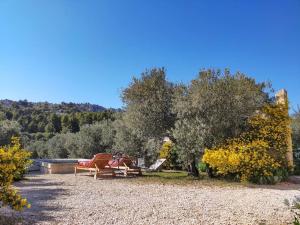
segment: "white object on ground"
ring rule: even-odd
[[[149,170],[158,170],[163,164],[166,160],[167,159],[157,159],[156,162],[149,167]]]

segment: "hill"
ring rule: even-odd
[[[73,102],[67,103],[63,102],[59,104],[46,102],[30,102],[26,100],[12,101],[14,100],[4,99],[5,100],[0,100],[0,108],[13,109],[13,108],[20,109],[26,109],[41,110],[46,112],[57,113],[66,113],[87,112],[101,112],[106,110],[106,108],[105,107],[94,104],[86,103],[71,103]],[[113,111],[119,110],[117,109],[110,109]]]

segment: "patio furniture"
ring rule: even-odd
[[[162,166],[166,160],[167,159],[158,159],[146,170],[149,171],[157,171],[161,170]]]
[[[123,173],[124,176],[133,175],[142,175],[142,172],[140,167],[135,166],[132,160],[132,159],[127,156],[122,156],[122,157],[114,159],[109,161],[109,163],[108,163],[110,168],[114,168],[115,170],[120,172]]]
[[[92,176],[93,171],[94,173],[94,179],[97,179],[97,176],[100,175],[108,175],[115,176],[114,168],[110,167],[108,164],[108,162],[112,159],[112,155],[111,154],[103,153],[99,153],[95,155],[94,155],[93,159],[89,160],[81,161],[79,161],[77,167],[76,165],[74,169],[75,171],[75,175],[76,177],[77,173],[78,170],[82,170],[89,171]]]

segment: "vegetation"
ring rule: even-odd
[[[204,187],[202,186],[211,187],[234,187],[241,186],[242,184],[235,182],[228,182],[227,180],[221,179],[210,179],[207,175],[203,174],[202,173],[200,177],[189,176],[191,175],[186,171],[164,171],[160,172],[143,172],[143,176],[139,177],[133,181],[136,183],[144,184],[153,183],[166,184],[175,185],[186,186],[191,185],[194,187]],[[129,178],[128,182],[132,182]]]
[[[185,168],[190,168],[192,174],[198,175],[196,166],[199,159],[204,152],[204,148],[210,148],[218,145],[228,138],[235,137],[246,129],[246,121],[255,111],[259,109],[269,100],[268,94],[263,91],[268,86],[264,83],[257,83],[252,79],[243,74],[239,73],[232,75],[226,69],[223,75],[220,71],[209,70],[201,71],[197,79],[193,80],[189,86],[181,85],[177,87],[174,98],[173,111],[176,115],[176,120],[174,129],[172,129],[172,133],[176,141],[176,148],[180,158],[184,163]]]
[[[292,129],[293,147],[295,149],[300,149],[300,108],[298,108],[298,109],[292,116]]]
[[[38,141],[29,146],[29,148],[37,158],[43,158],[89,158],[95,154],[101,152],[110,152],[112,149],[115,133],[112,120],[103,120],[103,121],[95,123],[91,125],[84,125],[81,130],[76,133],[63,133],[57,134],[48,140],[46,141]]]
[[[154,161],[158,156],[158,152],[162,143],[162,138],[167,135],[169,129],[173,126],[175,118],[171,111],[173,85],[166,80],[165,70],[163,69],[152,69],[141,74],[141,79],[133,78],[133,80],[129,87],[124,90],[122,94],[122,99],[125,105],[123,116],[123,120],[124,128],[137,139],[141,147],[139,155],[144,156],[146,165],[148,165]]]
[[[160,150],[159,154],[159,158],[164,159],[166,159],[164,166],[165,169],[173,169],[171,170],[178,169],[182,169],[181,166],[181,162],[179,161],[177,153],[175,148],[174,147],[174,143],[171,141],[167,141],[165,142],[164,142]]]
[[[284,177],[287,168],[285,155],[286,147],[284,140],[290,132],[285,125],[290,122],[287,113],[288,109],[277,107],[269,96],[270,85],[266,83],[258,83],[253,79],[242,73],[231,74],[229,70],[202,70],[197,77],[188,84],[174,84],[166,79],[166,72],[164,68],[153,68],[142,73],[139,78],[134,77],[128,87],[123,90],[121,96],[124,106],[123,110],[107,110],[96,105],[67,103],[58,104],[40,103],[33,103],[25,101],[14,102],[7,100],[0,101],[0,145],[7,144],[11,136],[19,135],[23,145],[32,152],[32,157],[43,158],[89,158],[99,152],[123,152],[135,157],[143,157],[147,166],[159,157],[168,159],[165,165],[166,169],[183,169],[195,176],[199,176],[199,171],[207,171],[212,175],[230,176],[238,180],[248,180],[261,183],[274,182]],[[293,138],[296,149],[299,141],[299,113],[293,116]],[[170,137],[172,143],[162,143],[164,137]]]
[[[10,142],[11,137],[20,135],[20,131],[21,129],[19,125],[16,121],[12,121],[8,120],[5,119],[5,120],[0,121],[0,146],[3,146],[9,144]]]
[[[287,176],[288,166],[286,156],[287,144],[288,136],[287,127],[289,127],[290,121],[288,114],[287,107],[280,105],[266,105],[261,111],[249,119],[248,124],[248,130],[242,134],[240,138],[231,139],[227,140],[227,143],[215,148],[206,150],[203,158],[203,162],[207,163],[212,170],[218,175],[235,177],[236,180],[249,181],[262,184],[267,183],[275,183],[282,180]]]
[[[12,138],[11,145],[0,147],[0,198],[1,206],[5,206],[7,205],[16,210],[20,210],[27,206],[30,207],[26,199],[22,198],[18,192],[13,188],[11,187],[13,180],[20,179],[24,174],[26,168],[30,163],[29,156],[30,158],[30,153],[22,149],[18,138]]]
[[[294,218],[293,225],[300,225],[300,212],[299,214],[300,206],[300,199],[299,197],[295,197],[295,199],[291,202],[287,199],[286,198],[284,202],[285,204],[285,205],[289,207],[294,214]]]
[[[298,108],[298,109],[292,116],[292,138],[294,153],[294,158],[295,168],[294,173],[298,175],[300,174],[300,108]]]
[[[9,144],[11,136],[20,136],[22,145],[33,152],[32,156],[42,158],[59,158],[80,156],[81,155],[90,157],[96,150],[92,150],[88,147],[89,152],[81,153],[82,150],[75,149],[71,151],[70,149],[67,150],[65,145],[71,148],[71,145],[86,147],[82,142],[75,141],[75,138],[84,139],[84,133],[87,137],[87,126],[104,121],[113,121],[118,110],[106,110],[100,106],[88,104],[84,104],[64,103],[60,104],[40,103],[32,103],[25,100],[16,102],[8,100],[0,100],[0,146]],[[79,133],[81,129],[84,130],[80,133]]]

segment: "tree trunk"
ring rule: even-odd
[[[207,167],[206,171],[208,175],[210,178],[214,178],[215,176],[215,175],[212,169],[208,166]]]
[[[199,171],[197,167],[196,166],[196,160],[194,156],[193,159],[193,160],[191,164],[190,165],[190,174],[195,177],[198,177],[199,175]]]

